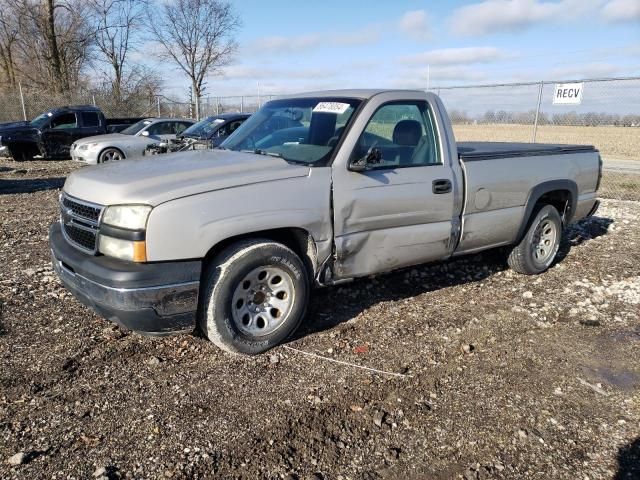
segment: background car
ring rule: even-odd
[[[145,155],[156,155],[160,154],[191,150],[204,150],[218,147],[226,139],[246,120],[251,116],[247,113],[227,113],[208,117],[194,124],[174,139],[170,139],[159,143],[152,143],[148,144],[145,150]]]
[[[245,121],[251,115],[247,113],[227,113],[208,117],[198,122],[187,129],[179,136],[185,139],[196,139],[200,141],[207,140],[211,140],[211,147],[215,147],[219,145]]]
[[[173,118],[148,118],[134,124],[118,133],[88,137],[74,143],[71,147],[71,156],[73,160],[91,164],[104,163],[142,156],[146,147],[150,144],[169,140],[184,132],[195,123],[193,120]]]

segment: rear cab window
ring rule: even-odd
[[[100,126],[101,122],[100,120],[100,116],[98,112],[90,111],[85,112],[81,112],[82,123],[83,127],[95,127]]]

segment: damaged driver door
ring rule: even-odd
[[[336,249],[335,278],[349,278],[387,271],[411,265],[443,259],[449,256],[452,249],[454,214],[454,177],[448,162],[444,162],[434,114],[428,102],[421,100],[412,101],[401,100],[382,103],[371,114],[363,129],[361,121],[359,133],[353,131],[359,126],[355,125],[351,133],[358,136],[346,161],[334,162],[333,169],[335,243]]]

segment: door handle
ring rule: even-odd
[[[444,194],[452,192],[452,182],[447,179],[438,179],[433,181],[432,186],[432,190],[434,194]]]

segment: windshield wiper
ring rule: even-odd
[[[269,152],[265,150],[261,149],[255,149],[251,150],[240,150],[241,152],[248,153],[252,153],[260,155],[271,156],[271,157],[280,158],[291,164],[302,165],[308,165],[308,163],[303,161],[295,160],[290,159],[283,156],[282,154],[273,152]]]
[[[269,152],[263,149],[254,149],[252,150],[241,150],[241,152],[248,153],[253,153],[255,154],[269,156],[279,158],[283,158],[284,160],[284,156],[282,154],[273,152]]]

